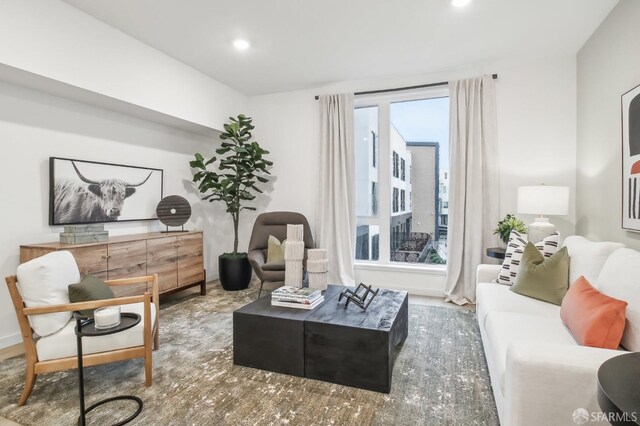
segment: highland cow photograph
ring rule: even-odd
[[[156,206],[162,198],[163,186],[163,170],[157,169],[62,158],[50,157],[50,225],[82,224],[156,219]]]

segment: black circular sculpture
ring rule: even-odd
[[[188,201],[183,197],[176,195],[172,195],[164,198],[160,201],[156,209],[157,218],[167,227],[167,230],[162,232],[169,232],[169,226],[176,227],[182,227],[182,230],[172,232],[186,232],[184,229],[184,225],[189,219],[191,215],[191,207]]]

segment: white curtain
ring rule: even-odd
[[[320,95],[320,140],[321,144],[318,209],[318,221],[316,239],[319,247],[328,249],[329,269],[328,279],[331,284],[354,285],[355,207],[355,156],[353,138],[353,94]]]
[[[475,303],[475,275],[477,266],[485,260],[484,249],[495,245],[496,239],[492,234],[499,218],[499,184],[495,94],[494,82],[491,76],[450,82],[450,180],[448,248],[446,287],[447,300],[458,304]]]

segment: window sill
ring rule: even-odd
[[[420,274],[446,275],[446,265],[426,265],[420,266],[397,264],[380,264],[372,262],[356,262],[353,267],[357,270],[374,270],[392,272],[404,272]]]

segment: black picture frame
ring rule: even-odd
[[[622,192],[621,221],[622,229],[635,232],[640,232],[640,85],[638,85],[621,95],[621,118],[622,140],[622,158],[621,167],[622,183],[621,188]]]
[[[163,197],[163,169],[60,157],[49,157],[49,226],[69,225],[157,220],[155,210],[157,205]],[[108,199],[102,194],[107,181],[110,189]],[[99,208],[91,204],[101,200]],[[135,203],[130,202],[137,195]]]

